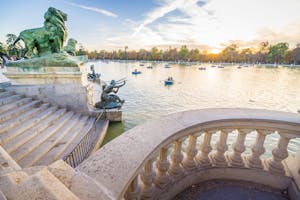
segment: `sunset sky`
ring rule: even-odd
[[[32,28],[41,27],[44,21],[43,16],[48,7],[52,6],[59,9],[68,14],[68,19],[66,23],[68,28],[68,36],[77,39],[86,49],[93,50],[122,48],[126,45],[131,49],[148,48],[154,46],[164,47],[185,44],[191,46],[197,46],[217,51],[232,42],[242,47],[253,46],[262,41],[268,41],[272,43],[281,42],[287,42],[293,47],[296,43],[300,43],[300,0],[181,0],[135,0],[131,1],[117,0],[0,0],[1,5],[0,20],[0,41],[4,42],[6,33],[13,33],[18,35],[21,30]]]

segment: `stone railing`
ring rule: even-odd
[[[300,115],[291,113],[252,109],[205,109],[178,113],[154,120],[149,121],[130,130],[106,145],[76,168],[98,181],[101,186],[104,199],[170,199],[191,185],[212,179],[225,179],[249,181],[281,189],[287,189],[292,198],[298,198],[300,182],[300,155],[289,155],[288,146],[290,139],[300,138]],[[265,153],[265,140],[271,134],[275,134],[277,139],[275,147],[268,150],[269,154]],[[246,146],[247,135],[255,133],[255,139],[250,148]],[[232,145],[228,149],[228,134],[234,138]],[[217,138],[213,142],[212,137]]]

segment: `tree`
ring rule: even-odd
[[[86,50],[85,49],[82,44],[79,44],[79,48],[77,52],[76,51],[76,55],[80,56],[83,55],[88,55],[88,51]]]
[[[282,63],[283,59],[286,55],[289,46],[288,43],[277,43],[277,44],[269,47],[269,51],[267,57],[267,61],[271,63]]]
[[[246,49],[242,49],[240,53],[239,60],[241,62],[245,62],[250,63],[253,55],[252,54],[252,50],[249,48],[244,48]]]
[[[292,60],[294,64],[300,64],[300,43],[296,45],[296,49],[295,47],[291,52],[291,60]]]
[[[148,52],[144,49],[140,49],[138,53],[138,57],[136,57],[140,60],[147,60],[148,58]]]
[[[117,59],[123,59],[124,57],[124,53],[120,48],[117,53]]]
[[[236,62],[237,60],[238,54],[238,50],[237,52],[238,46],[235,44],[231,44],[225,48],[221,53],[221,57],[223,61],[228,62]]]
[[[189,57],[191,60],[192,61],[199,61],[199,50],[197,49],[192,49],[189,54],[190,54]]]
[[[267,54],[268,52],[269,42],[267,41],[265,42],[261,42],[259,45],[258,49],[259,49],[257,53],[256,54],[256,61],[259,63],[266,63]]]
[[[154,60],[159,60],[160,58],[159,50],[155,47],[154,46],[151,50],[151,59]]]
[[[106,54],[105,50],[100,50],[99,54],[99,58],[102,59],[106,58],[105,57],[105,52]]]
[[[188,50],[186,45],[183,45],[178,53],[179,59],[182,60],[186,61],[189,60],[189,56],[188,58],[189,54],[189,50]]]
[[[128,46],[125,46],[124,49],[124,59],[128,60],[127,59],[127,52]]]
[[[15,46],[14,43],[16,41],[17,37],[15,34],[7,34],[6,36],[7,52],[9,56],[15,56],[17,58],[23,56],[21,55],[22,53],[22,47],[20,43],[21,42],[17,42],[17,43]]]
[[[170,46],[169,49],[164,52],[162,56],[163,60],[169,61],[173,60],[171,61],[174,61],[178,60],[178,53],[176,48],[173,48],[173,50]]]
[[[0,56],[7,55],[7,49],[6,45],[0,42]]]

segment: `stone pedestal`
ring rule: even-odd
[[[65,53],[60,53],[26,60],[22,60],[8,63],[5,76],[10,79],[12,84],[8,89],[12,89],[18,93],[39,98],[59,106],[66,107],[75,111],[87,114],[89,111],[87,104],[86,74],[87,74],[83,63],[87,61],[87,57],[80,57],[70,56]]]
[[[122,110],[116,109],[108,109],[110,110],[105,110],[105,119],[109,120],[111,122],[121,122],[122,120]],[[96,109],[92,110],[90,109],[89,113],[91,114],[89,115],[95,116],[95,117],[99,115],[97,114],[104,112],[104,110],[102,109]]]

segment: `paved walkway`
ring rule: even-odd
[[[203,183],[196,185],[194,185],[183,192],[176,196],[173,200],[287,200],[289,199],[287,195],[284,191],[282,191],[262,185],[246,182],[234,181],[214,180],[216,181],[211,181]]]

